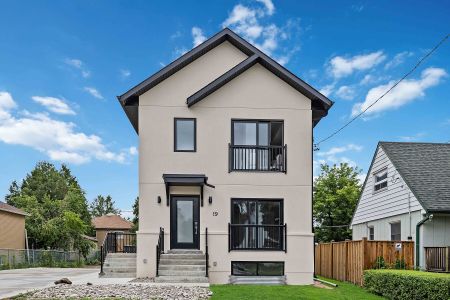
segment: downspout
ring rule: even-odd
[[[425,218],[418,222],[416,226],[416,268],[419,268],[420,264],[420,227],[426,222],[432,218],[432,215],[428,215],[428,213]]]

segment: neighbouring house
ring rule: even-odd
[[[10,205],[0,201],[0,249],[26,249],[26,239],[25,218],[28,214],[22,210]]]
[[[450,144],[438,143],[420,143],[380,142],[377,147],[363,187],[362,193],[351,223],[354,241],[366,237],[370,240],[414,240],[416,248],[416,253],[415,257],[416,265],[423,269],[437,269],[450,260],[448,252],[450,248]]]
[[[102,245],[108,232],[127,233],[131,232],[133,224],[129,221],[125,220],[125,219],[118,215],[112,214],[108,214],[103,216],[92,218],[92,225],[94,226],[96,233],[96,242],[99,249]],[[94,240],[91,238],[92,242]]]
[[[312,284],[314,272],[312,218],[312,147],[313,129],[326,114],[333,102],[229,29],[224,29],[119,97],[120,103],[139,137],[139,230],[137,234],[137,277],[154,277],[157,282],[197,281],[203,278],[212,283],[236,283],[246,279],[258,282],[270,281],[292,284]]]

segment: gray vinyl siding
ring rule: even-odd
[[[374,227],[374,240],[391,240],[391,231],[390,224],[396,222],[401,222],[401,240],[407,240],[410,235],[415,242],[415,233],[416,225],[422,218],[420,211],[416,211],[411,213],[411,217],[408,213],[374,220],[359,224],[353,225],[352,230],[353,233],[352,238],[354,240],[360,240],[364,237],[369,238],[368,233],[369,233],[368,228],[370,227]]]
[[[367,179],[352,222],[353,227],[357,224],[366,223],[374,220],[406,214],[416,211],[420,211],[422,207],[399,174],[390,160],[384,152],[382,147],[379,147],[370,170],[367,174]],[[374,178],[373,174],[387,167],[388,185],[385,190],[374,192]]]
[[[423,226],[424,233],[423,236],[423,247],[439,247],[450,246],[450,216],[434,215],[431,221],[427,221]]]

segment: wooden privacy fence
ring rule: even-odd
[[[368,241],[365,237],[363,240],[325,243],[317,244],[315,248],[315,274],[341,281],[348,281],[359,285],[363,285],[363,271],[367,269],[390,267],[394,267],[404,269],[412,269],[414,266],[414,242],[410,241],[404,241],[400,242],[392,241]]]

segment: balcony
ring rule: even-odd
[[[282,172],[286,173],[287,169],[287,145],[281,146],[238,146],[229,144],[229,172],[234,171],[263,172]]]
[[[237,224],[228,224],[229,250],[258,250],[287,251],[286,242],[286,233],[287,225],[259,225]]]

